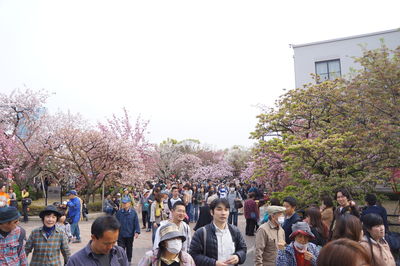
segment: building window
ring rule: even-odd
[[[332,60],[315,62],[315,66],[316,74],[320,76],[319,83],[328,80],[333,80],[341,77],[341,73],[340,60],[338,59],[334,59],[336,60]]]

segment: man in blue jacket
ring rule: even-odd
[[[118,240],[118,246],[119,246],[126,250],[127,257],[129,262],[131,262],[133,245],[134,238],[138,238],[140,231],[138,216],[135,210],[131,206],[131,200],[128,198],[122,198],[122,208],[117,212],[116,217],[121,225]]]
[[[79,243],[81,242],[80,235],[79,223],[81,215],[81,201],[77,196],[77,192],[74,190],[72,190],[67,193],[68,198],[69,196],[69,201],[67,202],[68,210],[68,216],[67,218],[71,225],[71,231],[72,235],[76,238],[73,242],[74,243]]]

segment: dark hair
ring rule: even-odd
[[[248,195],[248,197],[254,199],[256,195],[254,192],[250,192]]]
[[[174,186],[171,188],[171,192],[174,192],[172,191],[179,188],[175,186]]]
[[[274,206],[281,206],[281,204],[279,200],[280,199],[275,198],[271,198],[270,200],[270,204]]]
[[[229,209],[230,207],[228,200],[224,198],[218,198],[214,200],[213,200],[210,205],[210,210],[213,211],[214,211],[214,210],[217,206],[221,204],[225,207]]]
[[[108,216],[103,216],[96,218],[91,227],[91,234],[95,236],[98,239],[100,239],[105,231],[115,231],[120,229],[120,224],[118,220],[113,216],[107,215]]]
[[[177,206],[182,206],[186,208],[185,203],[180,200],[179,200],[173,204],[172,209],[173,210],[175,211]]]
[[[371,193],[367,194],[366,193],[365,200],[369,206],[371,206],[375,205],[377,201],[377,196],[376,198],[375,194],[369,194]]]
[[[293,197],[287,196],[289,197],[285,197],[283,200],[283,202],[287,202],[291,207],[296,207],[297,205],[297,200]]]
[[[154,197],[154,198],[157,202],[161,203],[162,199],[162,194],[161,193],[157,193]]]
[[[153,185],[150,181],[147,181],[146,184],[148,185],[149,189],[153,189],[154,186]]]
[[[307,208],[305,212],[305,216],[310,218],[310,227],[316,228],[316,229],[322,236],[325,240],[327,239],[329,234],[328,229],[322,222],[322,218],[321,213],[319,209],[315,207],[309,207],[311,208]]]
[[[337,199],[337,195],[340,191],[348,200],[352,200],[352,198],[348,190],[344,188],[338,188],[340,189],[336,190],[335,195],[335,199]]]
[[[331,197],[327,195],[325,195],[322,197],[322,201],[323,203],[326,207],[327,208],[334,207],[333,201]]]
[[[361,222],[358,217],[355,216],[347,213],[345,213],[336,220],[335,231],[334,229],[333,235],[333,239],[346,238],[356,241],[361,241],[362,226]]]
[[[382,225],[384,224],[383,219],[380,215],[374,213],[370,213],[363,216],[362,220],[363,226],[363,230],[364,234],[366,237],[367,238],[370,249],[370,253],[372,254],[372,258],[373,264],[371,265],[377,265],[375,259],[374,255],[373,250],[371,239],[372,237],[369,231],[370,229],[371,231],[372,227]],[[378,245],[379,249],[381,249],[381,247],[382,246]]]
[[[229,187],[236,187],[236,184],[235,183],[231,183],[230,182]]]
[[[361,257],[369,266],[371,263],[371,258],[369,253],[364,249],[362,245],[355,241],[346,238],[342,238],[331,242],[324,246],[321,250],[317,259],[317,266],[338,266],[336,265],[345,266],[352,266],[357,265],[357,260]]]

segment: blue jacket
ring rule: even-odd
[[[81,205],[80,201],[78,197],[76,197],[74,198],[69,200],[67,204],[68,208],[68,218],[72,218],[72,223],[78,223],[80,219],[81,211]]]
[[[128,238],[129,237],[133,237],[135,233],[141,234],[140,233],[140,228],[137,214],[135,210],[131,208],[127,211],[123,209],[119,210],[116,214],[116,218],[117,218],[121,225],[119,236]]]
[[[280,250],[279,249],[277,258],[276,263],[277,266],[297,266],[295,255],[295,252],[294,247],[292,242],[291,244],[287,246],[284,250]],[[311,264],[312,266],[316,266],[317,264],[316,262],[319,254],[319,250],[315,244],[309,242],[308,244],[307,251],[308,251],[313,254],[313,259],[311,259]]]
[[[295,213],[289,218],[284,220],[282,227],[284,229],[285,233],[285,240],[288,245],[289,243],[290,245],[291,241],[289,237],[292,232],[292,225],[296,223],[301,220],[300,216],[296,213]]]

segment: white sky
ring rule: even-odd
[[[139,114],[150,121],[150,140],[157,143],[169,137],[179,139],[194,138],[218,148],[225,148],[236,144],[248,146],[253,142],[247,138],[257,122],[255,116],[260,112],[254,105],[261,104],[272,105],[285,88],[294,88],[293,52],[289,45],[323,40],[396,28],[400,26],[399,19],[400,1],[239,1],[188,1],[83,1],[34,1],[0,0],[0,92],[8,92],[24,86],[37,89],[42,88],[54,93],[47,104],[53,112],[58,109],[78,112],[94,122],[114,113],[120,114],[123,106],[127,107],[133,117]]]

